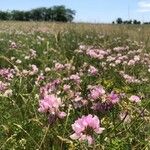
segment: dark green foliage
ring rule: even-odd
[[[14,10],[9,12],[7,11],[0,11],[0,20],[7,20],[24,21],[52,21],[67,22],[71,22],[73,20],[75,13],[75,11],[67,8],[65,8],[65,6],[61,5],[63,6],[56,6],[49,8],[44,7],[33,9],[29,11],[24,11]]]
[[[117,18],[116,20],[116,24],[131,24],[140,25],[141,23],[141,21],[137,21],[136,19],[134,20],[129,19],[131,20],[122,20],[122,18]],[[149,22],[145,22],[142,24],[149,24]],[[115,21],[113,21],[112,24],[115,24]]]
[[[123,22],[121,18],[118,18],[116,21],[117,24],[122,24]]]
[[[136,20],[133,20],[133,24],[141,24],[141,22]]]

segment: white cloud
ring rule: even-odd
[[[141,0],[143,1],[139,1],[138,4],[138,12],[150,12],[150,0]]]

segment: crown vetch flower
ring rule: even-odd
[[[90,91],[90,97],[95,100],[99,98],[101,96],[105,94],[105,89],[104,91],[103,87],[99,86],[95,86],[91,88]]]
[[[60,98],[58,98],[53,94],[49,95],[44,96],[44,97],[40,102],[40,108],[38,109],[40,113],[41,112],[48,112],[55,113],[55,110],[56,112],[59,108],[60,105],[61,107],[61,102]]]
[[[0,69],[0,76],[6,79],[6,80],[10,80],[14,77],[15,71],[14,69],[7,68],[4,68]]]
[[[56,119],[56,117],[57,117],[61,119],[63,119],[66,115],[66,113],[62,111],[59,110],[59,107],[63,106],[62,105],[61,99],[56,96],[53,94],[49,95],[44,96],[44,98],[40,101],[39,106],[40,106],[38,110],[38,111],[43,113],[47,113],[50,115],[48,116],[54,115]]]
[[[73,74],[70,76],[70,80],[72,80],[76,82],[78,84],[81,82],[80,77],[78,74]]]
[[[112,102],[107,101],[105,102],[100,103],[102,102],[100,102],[96,103],[95,102],[91,108],[95,111],[102,113],[104,113],[112,109],[114,106]]]
[[[107,98],[110,102],[114,104],[118,103],[120,99],[119,100],[119,95],[117,93],[116,95],[114,91],[112,91],[108,96]]]
[[[141,102],[140,97],[135,95],[133,95],[128,99],[132,102],[136,102],[137,103]]]
[[[98,68],[97,70],[94,66],[90,66],[88,70],[88,73],[92,75],[97,75],[98,73]]]
[[[88,141],[88,143],[89,145],[93,143],[94,140],[93,135],[94,137],[94,132],[98,134],[101,134],[103,131],[105,129],[100,127],[100,122],[99,118],[95,115],[93,117],[90,113],[88,116],[83,116],[80,118],[76,120],[74,124],[72,124],[72,129],[73,129],[75,133],[70,136],[71,139],[76,140],[78,139],[80,141],[84,141],[84,140]]]

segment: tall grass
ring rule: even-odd
[[[32,150],[68,150],[66,149],[75,150],[93,149],[100,150],[130,150],[134,149],[141,150],[146,150],[150,149],[150,101],[150,81],[148,69],[150,64],[148,59],[150,54],[150,44],[149,40],[150,32],[150,25],[116,25],[73,23],[56,23],[34,22],[0,22],[0,69],[8,68],[15,69],[14,77],[10,81],[0,75],[0,81],[9,83],[9,88],[13,93],[9,95],[0,92],[0,149],[7,150],[19,150],[23,149]],[[62,82],[56,94],[60,96],[65,106],[62,107],[66,114],[66,118],[57,120],[53,125],[49,124],[47,114],[42,114],[38,111],[40,96],[40,88],[56,79],[60,79]],[[103,133],[96,136],[94,145],[89,145],[85,142],[74,141],[69,137],[73,132],[71,125],[79,118],[83,115],[89,114],[95,114],[100,118],[102,125],[105,129]],[[89,97],[88,85],[102,85],[107,94],[114,90],[118,95],[125,94],[122,101],[110,110],[103,113],[91,110],[91,106],[92,102]],[[111,50],[110,56],[118,57],[116,53],[112,50],[117,47],[129,48],[126,53],[120,52],[121,55],[127,55],[129,60],[134,58],[135,55],[140,55],[140,62],[132,66],[120,64],[113,67],[107,62],[107,58],[100,60],[90,57],[84,53],[77,53],[81,45],[85,46],[85,50],[89,49],[107,50]],[[80,108],[75,108],[71,99],[62,89],[64,82],[71,86],[71,90],[75,92],[81,92],[82,97],[89,100],[89,104]],[[120,71],[123,71],[127,74],[135,77],[141,80],[144,79],[148,81],[143,81],[139,84],[133,83],[129,83],[120,75]],[[63,79],[79,72],[82,81],[79,85]],[[55,70],[55,63],[57,62],[64,64],[69,63],[73,69],[64,70]],[[31,71],[31,65],[35,64],[39,71],[32,75],[27,75],[23,74],[23,70]],[[98,76],[89,76],[88,68],[91,65],[98,69]],[[133,103],[128,99],[132,95],[139,95],[142,102],[139,104]],[[24,59],[31,53],[30,49],[36,50],[36,57],[32,59]],[[37,79],[40,75],[45,77],[36,84]],[[127,112],[120,121],[119,117],[122,112]],[[45,72],[46,66],[52,70]],[[17,45],[13,49],[13,41]],[[128,121],[126,118],[129,114],[130,118]],[[22,63],[17,63],[18,58]],[[141,49],[142,51],[135,53]],[[107,65],[103,66],[104,62]]]

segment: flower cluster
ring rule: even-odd
[[[50,116],[49,117],[53,116],[57,117],[56,116],[60,118],[61,119],[63,119],[66,115],[66,113],[59,110],[59,107],[61,107],[62,103],[60,98],[59,98],[53,94],[49,95],[44,96],[44,98],[40,100],[39,105],[40,106],[38,110],[39,112],[46,113]]]
[[[93,134],[94,132],[98,134],[101,134],[103,132],[104,128],[100,127],[100,121],[98,117],[94,115],[93,117],[90,113],[88,116],[83,116],[80,118],[76,120],[74,124],[72,124],[72,129],[73,129],[75,133],[70,136],[71,138],[71,139],[75,140],[79,139],[79,141],[82,141],[87,140],[89,145],[93,143],[94,141]]]

